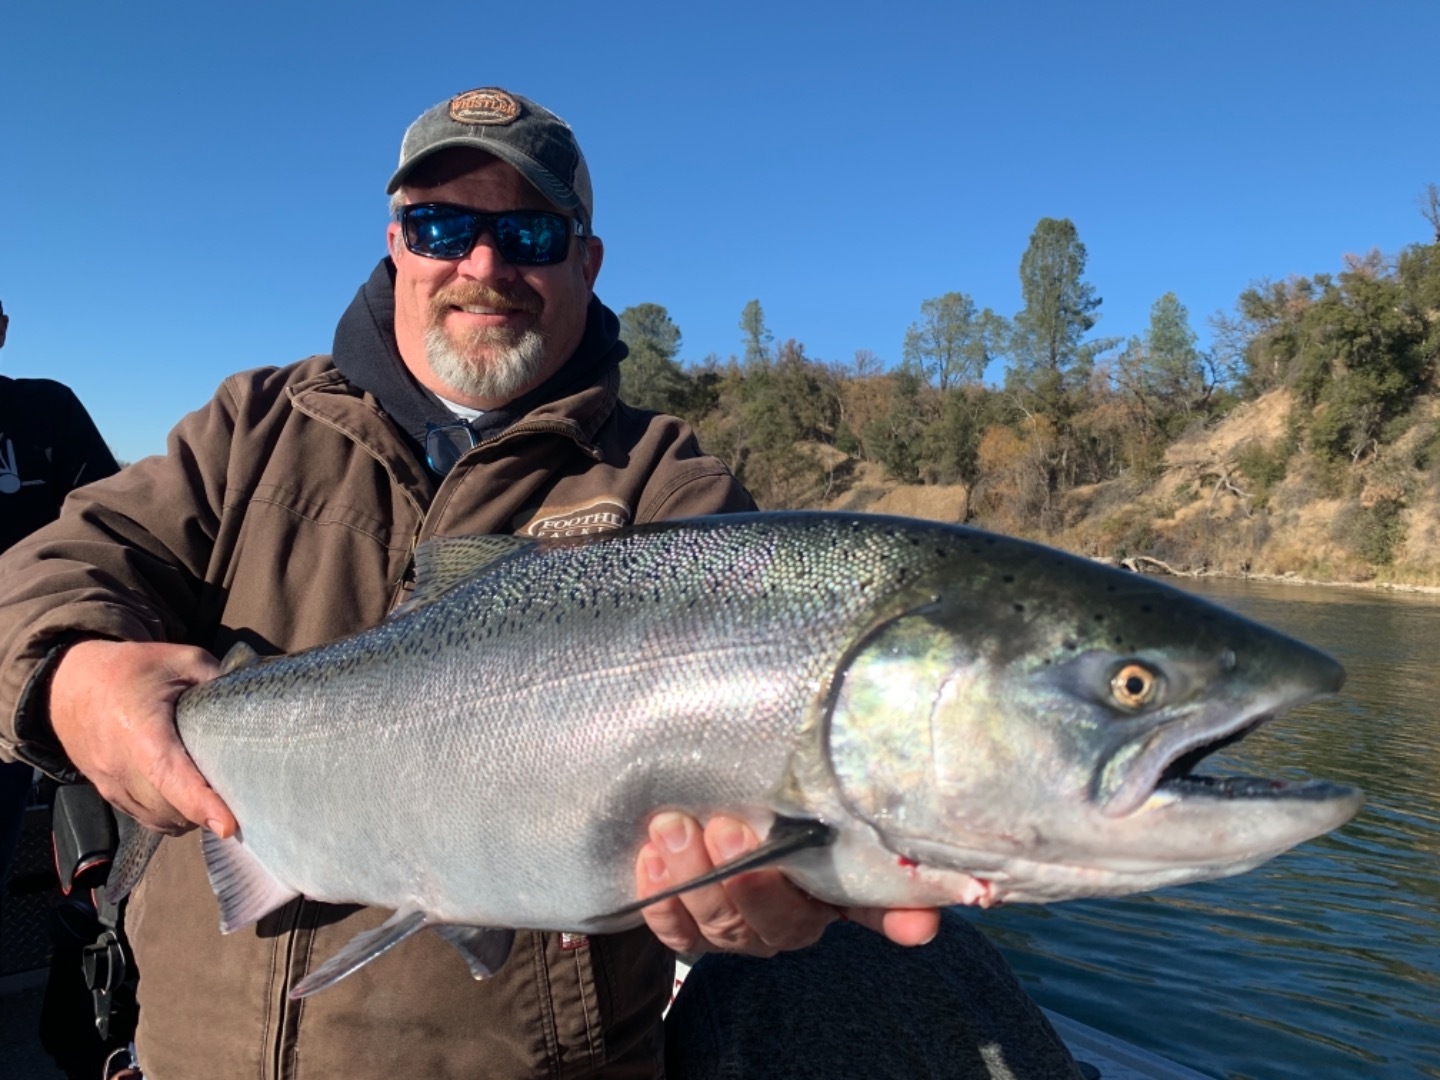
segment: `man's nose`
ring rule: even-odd
[[[516,268],[501,255],[493,233],[487,229],[477,239],[469,253],[460,262],[456,270],[461,274],[481,280],[509,277],[515,276]]]

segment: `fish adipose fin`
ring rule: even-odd
[[[340,951],[307,975],[289,991],[288,998],[298,1000],[331,986],[385,953],[427,925],[427,916],[422,911],[398,911],[378,928],[358,934]]]
[[[121,811],[115,810],[118,839],[117,850],[106,885],[107,900],[116,905],[125,898],[139,881],[164,836],[140,825],[137,821]]]
[[[230,933],[254,922],[298,896],[299,892],[277,881],[237,838],[222,839],[207,830],[202,837],[202,850],[210,883],[220,903],[220,928],[223,933]]]
[[[774,863],[801,850],[827,846],[836,838],[835,830],[819,821],[781,817],[776,819],[766,839],[761,845],[731,861],[722,864],[705,874],[621,908],[607,916],[607,920],[631,915],[654,903]]]
[[[514,929],[445,924],[435,925],[437,933],[452,944],[464,957],[472,975],[477,981],[493,976],[503,965],[509,956],[515,937]]]
[[[423,543],[415,551],[416,584],[413,593],[394,613],[398,615],[430,603],[458,584],[507,557],[534,545],[535,541],[507,535],[474,535],[455,537],[437,537]]]

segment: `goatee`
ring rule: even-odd
[[[519,330],[502,327],[483,327],[452,334],[446,331],[443,320],[452,308],[469,306],[498,307],[538,314],[538,304],[521,297],[512,297],[482,286],[452,289],[436,295],[430,304],[430,317],[424,335],[426,358],[436,376],[464,397],[509,402],[535,386],[546,360],[546,338],[537,328]]]

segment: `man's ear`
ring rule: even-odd
[[[583,237],[582,242],[587,246],[588,259],[583,265],[588,287],[593,290],[603,259],[604,248],[601,239],[595,236]]]
[[[401,235],[399,223],[391,221],[387,227],[387,249],[392,258],[398,255],[403,246],[403,239]]]

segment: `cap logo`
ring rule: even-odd
[[[517,119],[520,113],[520,107],[513,97],[501,90],[492,88],[483,88],[466,92],[453,97],[449,106],[449,116],[455,122],[475,126],[506,125]]]

